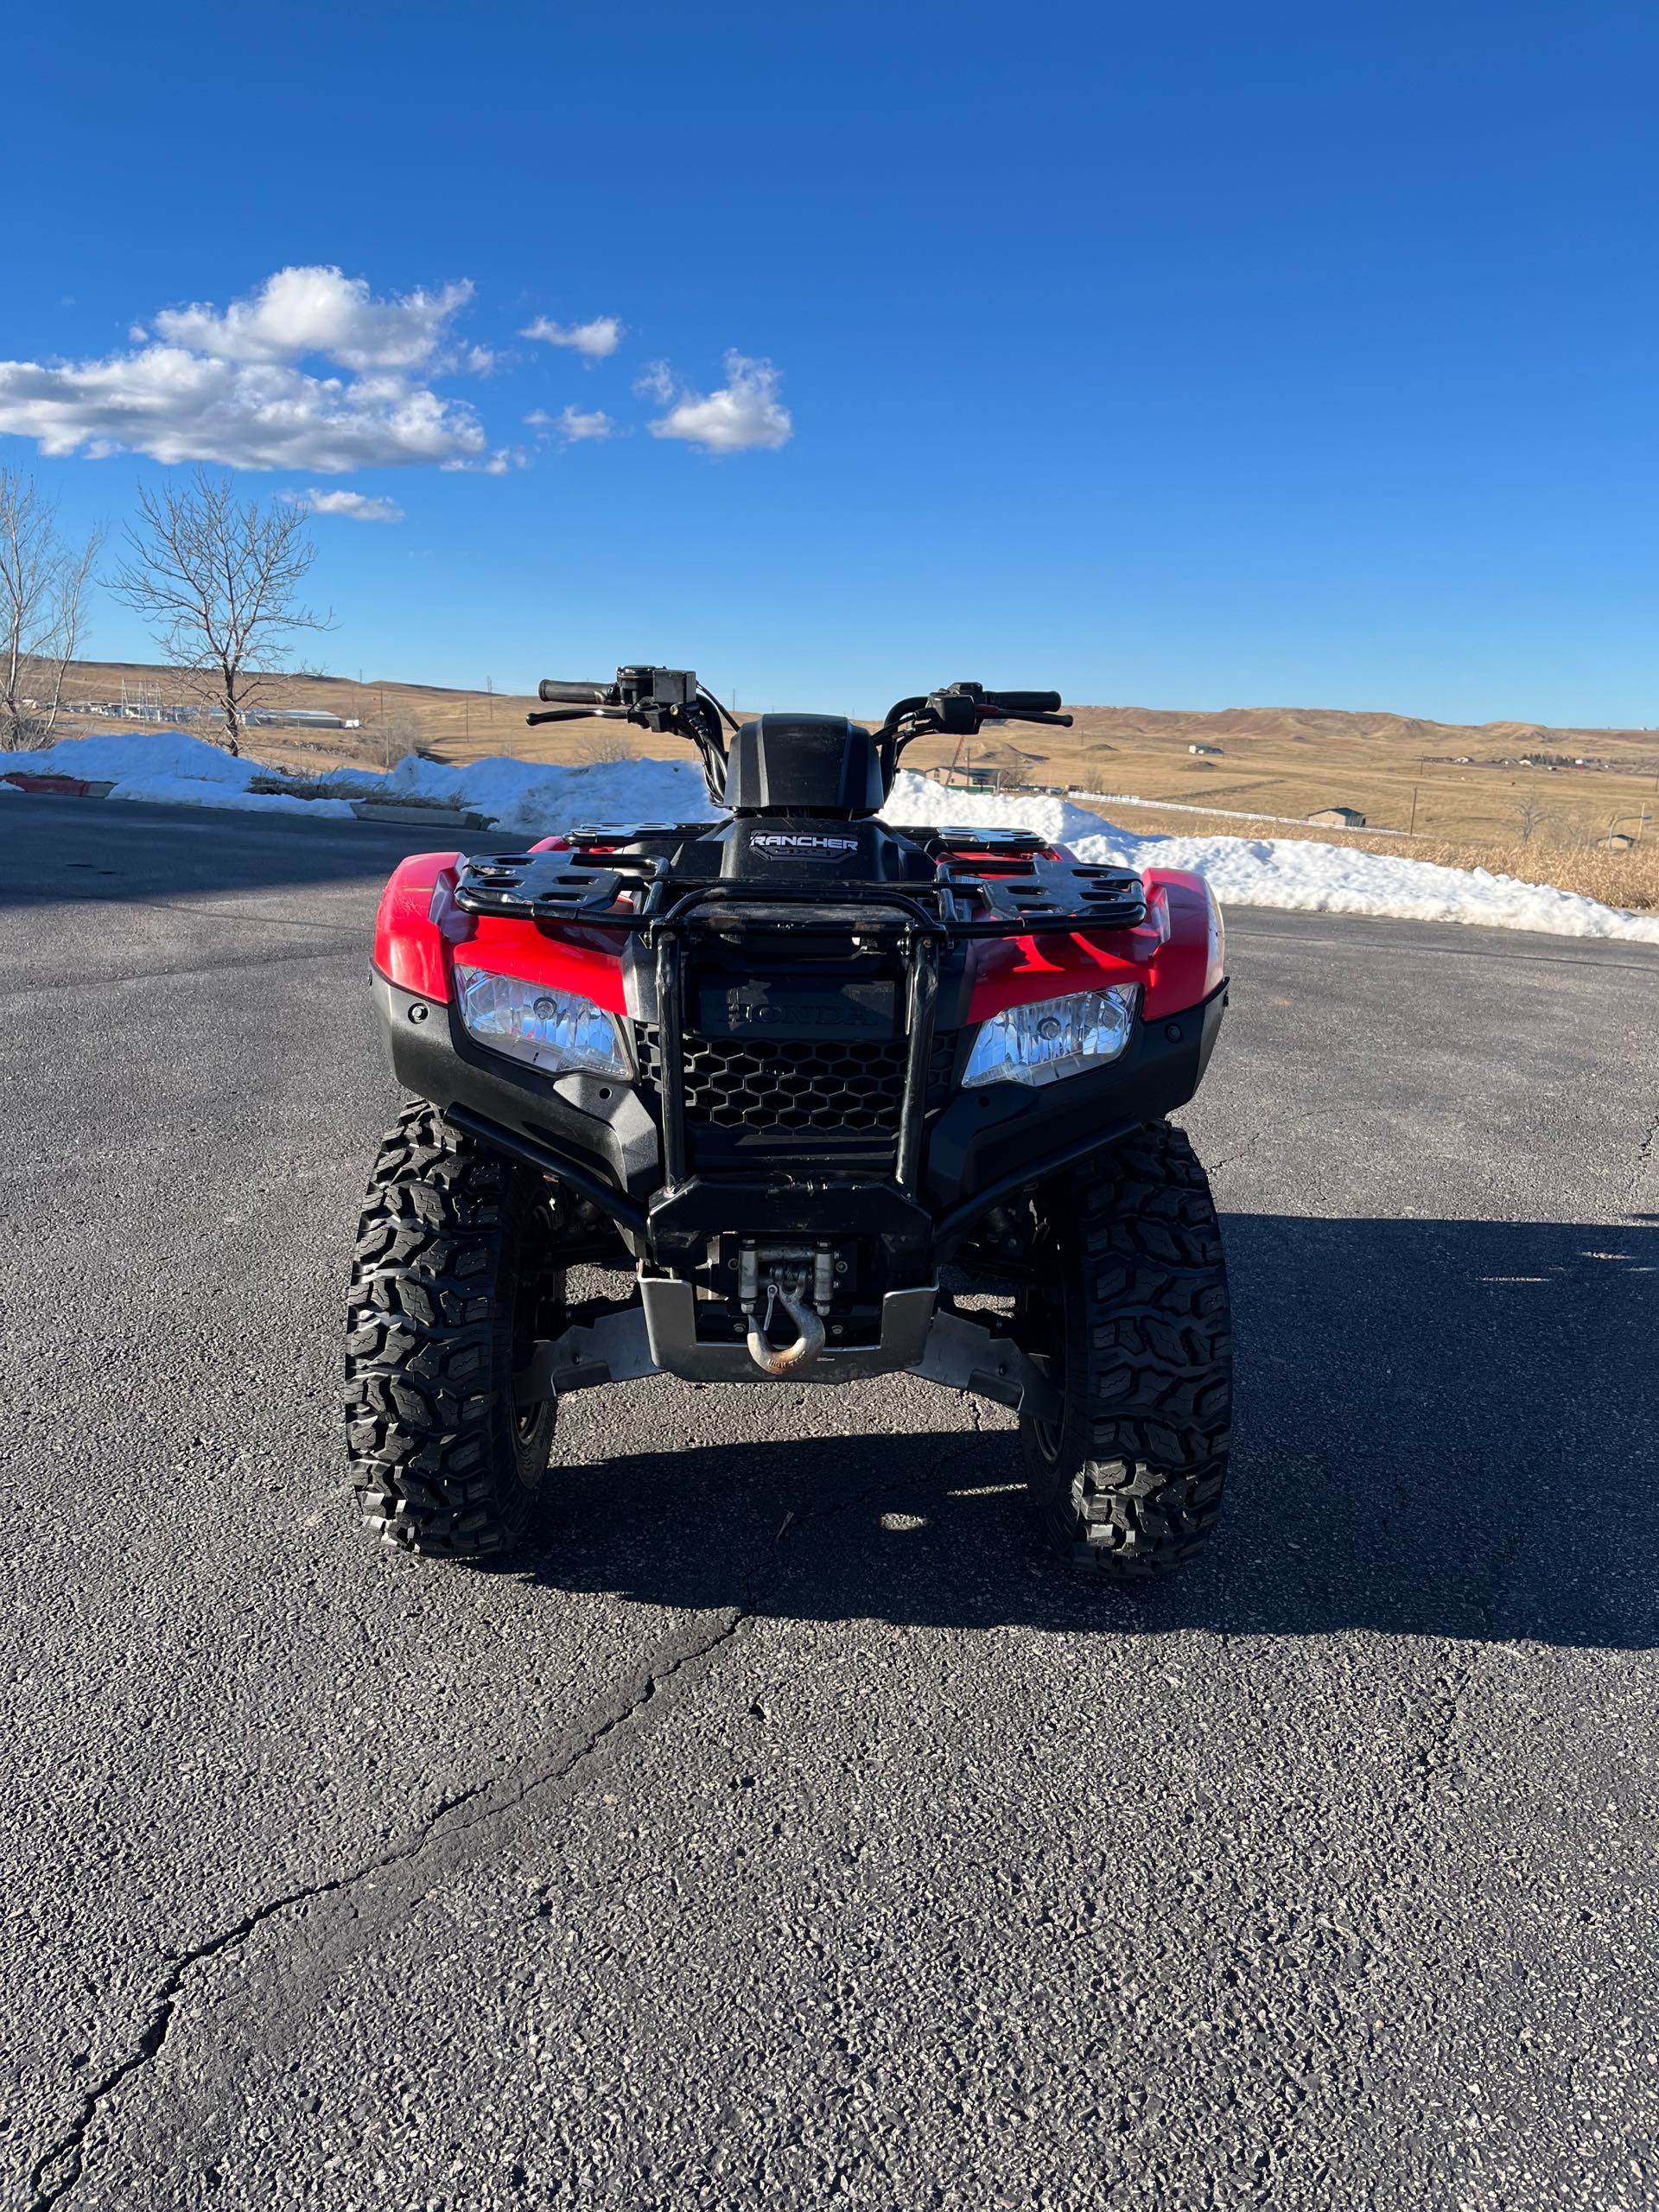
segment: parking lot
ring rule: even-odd
[[[1212,1555],[1168,1586],[1128,1596],[1068,1580],[1031,1546],[1007,1416],[906,1377],[833,1393],[640,1383],[571,1400],[531,1549],[489,1573],[383,1554],[352,1522],[337,1414],[346,1257],[365,1173],[396,1102],[368,1018],[367,925],[399,838],[365,826],[29,798],[0,819],[0,1187],[6,1794],[0,2165],[11,2201],[36,2207],[676,2205],[1596,2207],[1659,2204],[1656,2075],[1659,953],[1506,933],[1240,911],[1229,918],[1234,1010],[1189,1127],[1215,1175],[1236,1294],[1240,1408],[1229,1516]]]

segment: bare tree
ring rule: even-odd
[[[182,486],[139,490],[140,521],[124,532],[127,556],[110,583],[114,594],[143,618],[173,670],[224,715],[224,745],[237,755],[248,710],[284,670],[289,647],[299,635],[330,629],[333,619],[304,607],[297,594],[315,556],[300,507],[237,501],[232,479],[198,470]]]
[[[596,734],[580,736],[575,746],[575,759],[580,765],[602,765],[635,760],[642,757],[638,742],[620,732],[602,730]]]
[[[1529,795],[1519,802],[1516,809],[1516,817],[1520,840],[1523,844],[1530,842],[1533,836],[1547,818],[1547,810],[1540,798]]]
[[[0,750],[35,747],[51,735],[60,707],[65,675],[79,644],[87,598],[104,534],[98,530],[79,543],[66,538],[59,530],[55,505],[41,496],[33,480],[10,470],[0,470]]]
[[[422,728],[417,717],[407,709],[395,709],[378,725],[378,741],[381,753],[384,771],[389,772],[397,761],[411,754],[419,756],[421,750]]]

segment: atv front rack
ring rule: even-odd
[[[464,861],[454,898],[467,913],[642,938],[654,957],[664,1182],[660,1198],[671,1198],[694,1179],[689,1156],[683,1042],[688,940],[695,932],[740,938],[749,931],[893,938],[903,957],[905,1072],[892,1184],[906,1201],[918,1198],[941,952],[954,942],[1122,930],[1143,922],[1147,909],[1141,880],[1133,871],[1061,860],[1039,838],[1019,833],[908,830],[935,866],[932,880],[899,887],[866,881],[802,885],[735,879],[677,884],[670,872],[673,854],[703,826],[649,825],[622,830],[578,830],[560,850]]]
[[[934,879],[896,892],[887,885],[768,886],[747,880],[676,887],[669,870],[673,851],[704,825],[641,825],[625,829],[576,830],[563,850],[467,859],[458,874],[455,903],[468,912],[653,936],[663,928],[678,926],[698,906],[747,906],[762,926],[786,929],[845,928],[849,911],[870,909],[873,924],[900,912],[911,928],[943,938],[999,938],[1129,928],[1145,920],[1146,905],[1139,876],[1132,870],[1058,858],[1041,839],[1022,833],[900,830],[935,861]]]

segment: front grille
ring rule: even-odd
[[[755,1137],[776,1135],[827,1142],[892,1144],[896,1139],[903,1100],[907,1047],[905,1039],[848,1040],[770,1039],[765,1041],[686,1035],[682,1041],[687,1118],[690,1125]],[[935,1103],[948,1080],[952,1044],[942,1039],[934,1045],[929,1103]],[[660,1045],[654,1027],[641,1033],[643,1073],[653,1088],[660,1084]]]

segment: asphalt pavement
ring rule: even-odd
[[[366,937],[380,880],[407,840],[371,827],[34,798],[0,803],[0,2202],[33,2208],[868,2207],[1595,2208],[1659,2205],[1659,954],[1511,933],[1240,912],[1230,916],[1233,1008],[1203,1095],[1184,1116],[1216,1180],[1236,1293],[1240,1404],[1228,1518],[1204,1562],[1144,1595],[1079,1585],[1032,1548],[1007,1416],[907,1378],[838,1392],[638,1384],[571,1400],[531,1548],[493,1572],[389,1555],[353,1525],[338,1415],[346,1260],[366,1168],[397,1103],[369,1020]]]

